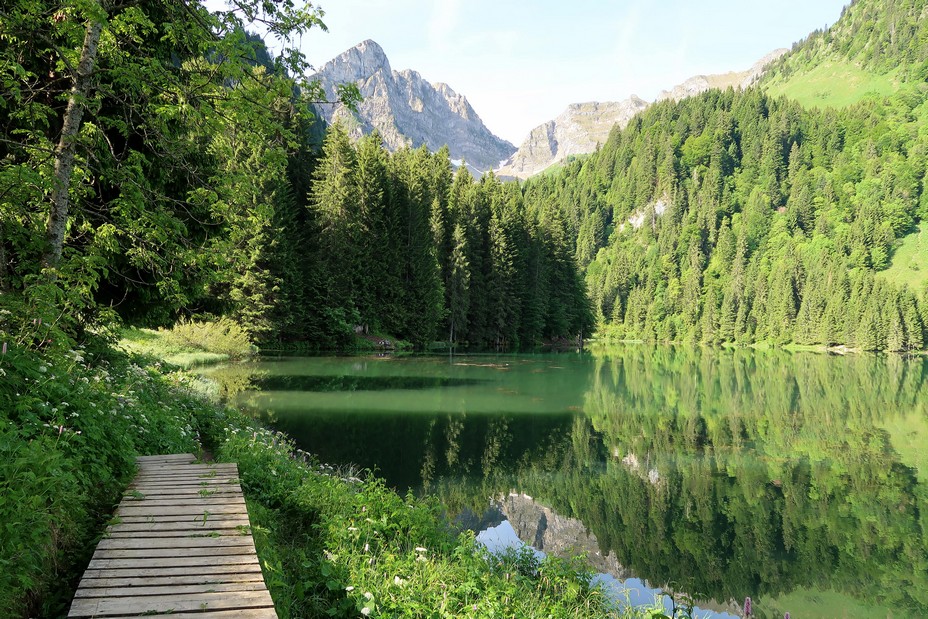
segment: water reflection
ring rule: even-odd
[[[263,390],[237,396],[268,415],[272,422],[325,460],[377,468],[393,485],[439,496],[451,514],[485,514],[489,499],[502,506],[508,496],[530,495],[547,520],[581,523],[598,556],[613,562],[600,570],[621,577],[634,575],[659,588],[669,583],[727,608],[728,601],[752,596],[763,615],[882,617],[907,613],[928,615],[928,549],[921,514],[925,507],[928,433],[928,363],[923,359],[743,351],[709,351],[664,347],[628,346],[577,356],[368,359],[288,359],[258,364]],[[557,552],[571,552],[565,528],[546,526],[540,547]],[[537,534],[522,526],[521,538],[538,543]],[[518,534],[518,520],[506,519]],[[501,526],[489,519],[483,529]]]

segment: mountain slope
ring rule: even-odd
[[[928,338],[928,278],[924,274],[924,231],[928,216],[928,86],[925,82],[928,25],[925,0],[861,0],[850,7],[830,31],[814,34],[778,62],[762,88],[708,92],[676,102],[669,100],[653,105],[589,157],[568,163],[559,173],[533,178],[525,184],[526,203],[532,208],[559,211],[576,241],[575,258],[587,268],[587,283],[602,334],[616,338],[721,343],[851,347],[859,350],[924,351]],[[785,83],[810,90],[810,78],[829,74],[845,106],[806,105],[769,93],[770,84]],[[881,79],[890,92],[853,102],[862,87],[872,88]],[[850,69],[861,77],[861,84],[847,83]]]
[[[572,104],[558,117],[533,129],[517,151],[498,171],[498,175],[526,178],[572,155],[592,153],[597,145],[605,142],[614,126],[624,127],[634,115],[647,107],[648,103],[635,96],[620,102],[593,102]]]
[[[506,177],[527,178],[573,155],[588,154],[605,142],[614,126],[623,129],[635,115],[647,108],[651,104],[633,95],[628,99],[618,102],[573,103],[558,117],[534,128],[520,146],[517,152],[497,170],[498,175]],[[669,99],[676,101],[699,94],[713,88],[745,88],[755,83],[769,64],[788,51],[784,49],[778,49],[763,57],[748,70],[714,75],[697,75],[672,88],[661,92],[657,99],[658,102]]]
[[[790,53],[771,66],[760,83],[773,95],[785,95],[806,106],[846,106],[872,96],[883,97],[907,85],[925,81],[928,77],[928,3],[924,0],[858,0],[846,7],[839,21],[826,31],[816,31],[794,46]]]
[[[335,84],[355,82],[364,98],[356,114],[341,104],[322,104],[318,109],[328,124],[340,119],[354,139],[378,130],[389,150],[394,151],[406,146],[416,147],[424,145],[433,153],[447,144],[452,160],[462,160],[479,172],[495,168],[515,151],[515,146],[491,133],[465,98],[443,83],[432,84],[412,70],[393,71],[383,49],[374,41],[366,40],[327,63],[312,79],[318,80],[325,90],[328,100],[335,100]]]

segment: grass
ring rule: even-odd
[[[119,343],[120,347],[127,352],[157,358],[171,365],[187,369],[192,367],[248,357],[256,350],[240,326],[227,318],[216,321],[178,323],[171,329],[161,329],[129,328],[123,329]]]
[[[805,107],[844,107],[852,105],[866,98],[887,96],[899,90],[900,83],[894,71],[883,76],[864,70],[852,62],[841,59],[831,59],[823,62],[810,70],[800,70],[784,80],[778,76],[767,85],[768,93],[775,96],[785,96],[796,101]]]
[[[848,596],[834,591],[813,591],[800,588],[774,599],[768,599],[764,601],[765,608],[771,611],[773,617],[782,616],[787,609],[795,618],[812,617],[839,617],[843,619],[872,619],[876,617],[893,617],[895,613],[889,608],[875,604],[870,605]]]
[[[890,266],[878,274],[898,286],[906,285],[914,291],[919,290],[928,283],[928,223],[922,221],[917,230],[903,237],[893,253]]]

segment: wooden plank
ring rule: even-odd
[[[242,609],[230,611],[223,610],[206,613],[185,613],[187,612],[164,614],[146,615],[146,619],[277,619],[276,613],[272,608],[258,609]],[[130,615],[122,615],[118,616],[114,616],[110,619],[137,619],[138,616]]]
[[[233,583],[220,583],[188,584],[184,585],[176,584],[156,586],[142,586],[86,587],[82,586],[74,598],[95,598],[106,597],[113,598],[158,595],[168,595],[198,593],[224,593],[250,591],[260,591],[265,589],[264,581],[256,580]]]
[[[129,504],[122,504],[117,510],[117,517],[140,516],[188,516],[195,517],[207,514],[207,519],[209,515],[228,514],[244,515],[245,511],[244,505],[187,505],[147,506],[141,503],[137,505]]]
[[[156,539],[160,537],[166,537],[186,539],[194,539],[202,537],[211,537],[217,539],[223,537],[251,537],[251,531],[247,529],[243,530],[236,528],[231,529],[213,529],[209,531],[190,531],[186,530],[162,531],[114,531],[106,534],[103,539]]]
[[[132,576],[97,578],[85,576],[81,581],[79,591],[103,588],[125,588],[132,589],[144,587],[167,586],[197,586],[248,583],[264,583],[260,569],[258,572],[241,573],[186,574],[163,576]]]
[[[210,474],[238,474],[238,467],[234,464],[187,464],[169,465],[144,466],[139,469],[138,474],[142,476],[161,475]]]
[[[241,547],[255,548],[251,536],[245,535],[236,536],[224,536],[212,537],[208,536],[192,537],[152,537],[110,538],[101,540],[96,550],[112,550],[169,548],[173,549],[196,548]]]
[[[134,491],[138,491],[144,494],[147,491],[151,491],[177,489],[183,490],[198,489],[209,489],[230,488],[240,490],[239,479],[222,479],[220,480],[196,480],[172,482],[164,482],[140,484],[133,483],[126,492],[130,494]]]
[[[198,566],[194,569],[190,566],[146,567],[140,566],[130,572],[125,569],[117,567],[89,567],[85,574],[84,578],[124,578],[128,577],[137,578],[160,577],[201,576],[209,576],[219,578],[231,574],[262,574],[258,563],[236,565],[214,565]]]
[[[222,474],[198,473],[188,473],[171,475],[171,476],[156,474],[136,477],[133,484],[141,486],[150,483],[180,483],[185,482],[189,483],[202,481],[217,480],[227,481],[234,480],[229,483],[237,483],[238,481],[236,474],[222,472]]]
[[[239,481],[238,477],[226,475],[221,476],[205,475],[190,475],[171,478],[160,476],[155,476],[148,478],[137,478],[130,487],[135,488],[140,488],[149,485],[179,485],[190,486],[206,482],[212,482],[238,485]]]
[[[164,461],[169,461],[173,462],[178,461],[183,461],[196,462],[196,457],[192,454],[166,454],[164,455],[155,455],[139,456],[135,459],[139,464]]]
[[[114,522],[114,526],[121,524],[148,525],[181,525],[185,523],[190,525],[208,529],[211,524],[221,523],[225,526],[234,525],[246,525],[250,524],[244,512],[240,514],[211,514],[204,520],[202,513],[192,516],[188,514],[182,515],[165,515],[161,516],[147,515],[128,515],[120,518]]]
[[[104,617],[132,613],[136,614],[161,613],[196,612],[203,613],[210,610],[234,610],[250,608],[273,608],[273,602],[267,590],[239,592],[231,595],[223,593],[196,593],[147,596],[136,599],[114,598],[75,598],[68,617]]]
[[[180,465],[174,466],[166,465],[164,466],[153,466],[141,468],[137,474],[141,477],[188,475],[194,474],[199,475],[238,475],[238,468],[234,465],[229,466],[223,465]]]
[[[235,557],[243,562],[248,557],[254,557],[257,561],[254,547],[240,546],[214,546],[212,547],[173,548],[139,548],[117,549],[97,549],[93,555],[92,560],[167,559],[183,554],[182,558],[186,560],[197,559],[213,559],[218,560]]]
[[[167,497],[156,495],[145,495],[141,497],[131,496],[124,497],[123,504],[128,506],[139,505],[143,505],[154,506],[176,504],[178,503],[190,505],[208,504],[211,503],[245,505],[245,500],[241,494],[216,495],[204,495],[198,492],[194,493],[188,493],[179,497]]]
[[[104,539],[109,539],[121,537],[185,537],[222,536],[250,536],[250,526],[243,520],[243,524],[237,524],[233,521],[207,523],[206,525],[187,526],[183,523],[126,524],[110,527],[104,535]]]
[[[97,569],[101,570],[114,569],[136,569],[141,570],[157,568],[210,567],[223,566],[258,565],[256,555],[252,554],[239,554],[241,555],[191,557],[187,556],[164,558],[99,559],[92,558],[87,569]]]
[[[185,500],[194,499],[207,499],[211,498],[224,499],[233,499],[244,500],[240,488],[237,484],[223,484],[212,486],[196,486],[176,487],[163,486],[134,488],[125,493],[122,500],[129,503],[147,500],[167,500],[173,498],[181,498]]]

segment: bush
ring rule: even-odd
[[[231,319],[223,317],[215,321],[179,321],[171,330],[159,330],[167,341],[181,347],[191,348],[217,354],[224,355],[231,359],[242,359],[255,354],[257,350],[250,340],[247,332],[237,323]]]
[[[145,369],[93,339],[86,348],[77,347],[44,320],[5,309],[0,319],[0,532],[0,617],[63,615],[79,577],[91,555],[99,532],[134,472],[136,455],[169,452],[190,452],[198,449],[193,411],[203,403],[175,394],[157,372]],[[104,356],[94,358],[88,350],[100,350]]]

